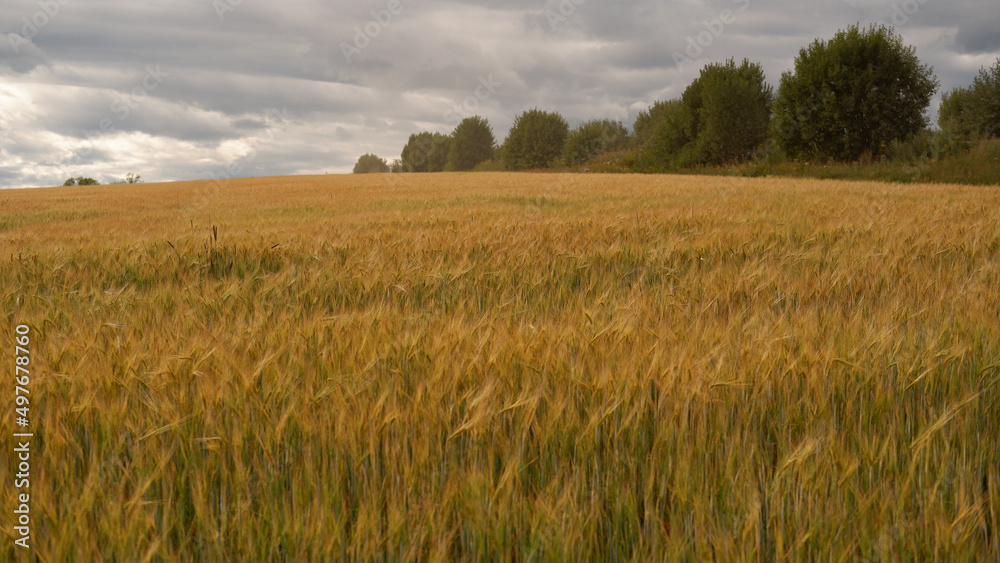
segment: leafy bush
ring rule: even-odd
[[[1000,58],[990,69],[982,68],[970,87],[959,87],[944,95],[939,111],[938,124],[944,133],[954,138],[973,139],[977,138],[1000,137]]]
[[[656,101],[649,109],[640,111],[633,125],[633,147],[638,148],[644,146],[653,136],[659,122],[667,116],[672,110],[673,106],[680,103],[678,99],[668,101]]]
[[[506,169],[502,162],[498,160],[486,160],[476,165],[473,169],[474,172],[498,172],[506,170]]]
[[[967,138],[972,135],[973,126],[971,116],[969,111],[973,96],[971,88],[958,87],[943,95],[938,114],[938,125],[941,131],[947,135],[954,138],[963,137]]]
[[[982,68],[979,74],[975,79],[972,88],[974,95],[972,108],[973,116],[977,125],[977,132],[984,136],[1000,138],[1000,57],[990,69]]]
[[[78,186],[95,185],[99,185],[99,182],[98,182],[92,178],[86,177],[72,177],[68,179],[64,182],[63,186]]]
[[[546,112],[535,108],[524,112],[517,117],[502,147],[502,156],[505,166],[510,170],[520,170],[536,168],[547,168],[553,165],[561,155],[569,130],[568,124],[560,114],[553,112]]]
[[[622,150],[627,147],[629,142],[628,131],[621,122],[605,119],[586,122],[570,132],[566,140],[563,151],[563,160],[566,165],[575,165],[584,164],[600,154]]]
[[[888,161],[899,165],[916,166],[936,156],[936,142],[934,133],[927,129],[923,129],[911,138],[904,140],[893,140],[887,150],[886,155]]]
[[[921,179],[922,181],[984,185],[1000,185],[1000,140],[992,139],[977,142],[967,150],[954,152],[946,155],[931,164]]]
[[[671,166],[686,145],[691,142],[694,119],[691,110],[679,99],[663,102],[658,102],[649,109],[647,121],[639,123],[645,117],[641,112],[635,126],[637,139],[644,139],[637,155],[636,164],[639,171],[662,171]]]
[[[462,120],[452,134],[452,139],[446,169],[453,171],[466,171],[474,169],[477,165],[492,158],[495,145],[496,144],[492,129],[486,119],[479,116],[474,116]]]
[[[365,154],[360,157],[353,169],[353,174],[382,173],[389,172],[389,166],[384,159],[376,155],[368,153],[370,154]]]
[[[132,173],[128,173],[125,177],[120,180],[113,182],[113,184],[132,184],[143,183],[139,174]]]
[[[444,170],[447,164],[452,140],[451,136],[438,133],[423,132],[411,135],[401,154],[402,172],[439,172]]]
[[[629,151],[621,151],[599,155],[587,163],[587,167],[588,171],[596,173],[631,173],[637,170],[636,160],[637,152],[633,150]]]

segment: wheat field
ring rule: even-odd
[[[16,547],[8,524],[2,559],[51,561],[606,560],[830,560],[998,560],[1000,554],[1000,192],[996,188],[717,177],[481,173],[469,174],[330,176],[0,191],[1,364],[11,413],[0,420],[4,435],[14,434],[14,326],[32,327],[32,552]],[[13,461],[0,468],[8,518],[15,505]]]

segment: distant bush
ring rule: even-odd
[[[448,161],[452,138],[448,135],[434,132],[422,132],[417,134],[411,134],[407,143],[404,147],[401,156],[402,172],[440,172],[444,170]]]
[[[446,169],[452,171],[464,171],[473,170],[478,164],[492,158],[496,142],[492,129],[486,119],[479,116],[474,116],[462,120],[452,133],[452,139]]]
[[[476,165],[473,169],[474,172],[498,172],[506,170],[505,166],[501,161],[495,160],[488,160],[480,163]]]
[[[972,109],[974,118],[978,126],[978,132],[985,136],[1000,138],[1000,57],[990,69],[982,68],[975,79],[972,88],[974,95]]]
[[[943,96],[939,111],[938,124],[942,132],[952,137],[969,139],[995,137],[1000,137],[1000,58],[990,69],[982,68],[971,86],[956,88]]]
[[[950,92],[944,93],[938,112],[938,125],[941,131],[951,137],[968,137],[972,134],[973,124],[969,113],[972,97],[971,88],[957,87]]]
[[[353,174],[382,173],[389,172],[390,168],[384,159],[376,155],[368,153],[370,154],[365,154],[360,157],[353,169]]]
[[[629,142],[628,131],[621,122],[606,119],[590,121],[582,124],[569,133],[565,142],[562,156],[564,164],[569,166],[583,164],[601,154],[618,151],[625,149]]]
[[[640,111],[633,125],[632,145],[636,148],[644,146],[653,135],[657,125],[663,119],[673,110],[675,106],[680,104],[680,99],[667,101],[656,101],[649,109]]]
[[[641,140],[636,158],[636,166],[639,171],[662,171],[673,165],[680,158],[682,150],[693,140],[694,117],[689,108],[685,106],[681,99],[662,102],[656,102],[645,115],[641,112],[634,127],[636,142]]]
[[[587,163],[587,171],[595,173],[628,173],[636,171],[636,150],[627,151],[623,150],[599,155]]]
[[[943,156],[930,164],[920,179],[924,181],[984,185],[1000,185],[1000,139],[990,139],[980,141],[971,146],[969,150],[959,151]]]
[[[113,184],[132,184],[143,183],[139,174],[129,173],[123,179],[113,182]]]
[[[918,165],[929,159],[936,157],[937,148],[934,133],[928,129],[923,129],[911,138],[904,140],[892,140],[886,152],[887,161],[900,165],[913,166]]]
[[[99,182],[98,182],[92,178],[86,177],[77,177],[75,178],[71,177],[64,182],[63,186],[78,186],[95,185],[99,185]]]
[[[568,124],[559,113],[542,111],[536,108],[524,112],[517,117],[502,147],[502,156],[504,164],[509,170],[519,170],[550,167],[557,162],[562,153],[569,130]]]

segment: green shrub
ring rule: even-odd
[[[416,134],[411,134],[401,154],[402,172],[440,172],[444,170],[448,161],[452,138],[440,133],[423,132]]]
[[[64,182],[63,186],[78,186],[95,185],[99,185],[99,182],[98,182],[92,178],[86,177],[72,177],[68,179]]]
[[[492,158],[495,145],[495,140],[492,129],[486,119],[479,116],[465,118],[456,128],[452,134],[452,139],[446,169],[452,171],[466,171],[474,169],[477,165]]]
[[[621,122],[605,119],[590,121],[582,124],[571,132],[566,140],[563,151],[563,162],[568,166],[583,164],[601,154],[623,150],[629,143],[628,131]]]
[[[944,95],[939,110],[938,125],[945,134],[956,139],[973,139],[995,137],[1000,137],[1000,58],[990,69],[982,68],[970,87],[959,87]]]
[[[384,159],[376,155],[368,153],[361,156],[353,168],[353,174],[380,173],[384,173],[389,172],[389,166]]]
[[[474,172],[498,172],[506,170],[505,166],[502,162],[493,160],[486,160],[476,165],[473,169]]]
[[[517,117],[502,147],[502,156],[504,164],[509,170],[519,170],[551,167],[561,155],[569,130],[568,124],[560,114],[555,112],[546,112],[535,108],[524,112]]]

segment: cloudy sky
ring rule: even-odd
[[[677,97],[705,64],[733,57],[762,62],[770,82],[775,85],[803,46],[857,22],[893,24],[925,63],[932,65],[944,91],[970,82],[979,68],[1000,58],[1000,11],[995,0],[771,0],[367,0],[356,2],[298,0],[4,0],[0,9],[0,187],[57,185],[70,176],[90,176],[105,184],[133,171],[149,182],[234,176],[348,173],[359,155],[369,152],[396,159],[409,134],[425,130],[449,132],[463,116],[478,114],[488,118],[501,142],[516,114],[531,107],[560,111],[572,125],[591,118],[614,118],[630,126],[637,113],[656,100]]]

